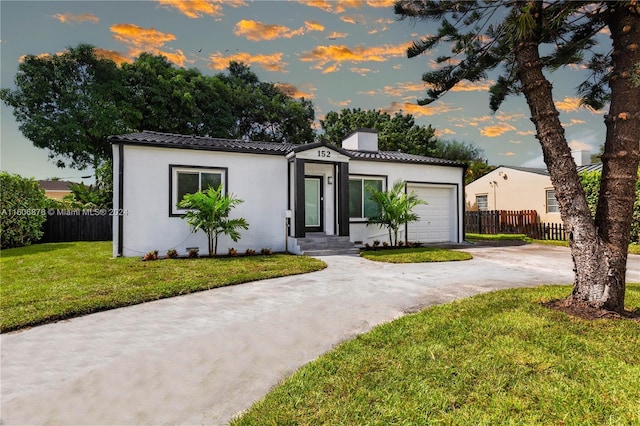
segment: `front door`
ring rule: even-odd
[[[319,176],[307,176],[305,179],[305,232],[319,232],[323,231],[323,178]]]

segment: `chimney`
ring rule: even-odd
[[[591,164],[591,155],[590,151],[584,150],[579,150],[575,151],[572,151],[572,155],[577,167],[584,166]]]
[[[376,129],[361,128],[353,132],[344,139],[342,143],[342,148],[349,150],[359,151],[378,152],[378,133]]]

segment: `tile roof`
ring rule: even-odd
[[[461,167],[465,164],[454,161],[445,159],[426,157],[412,154],[395,151],[380,151],[376,152],[366,151],[361,151],[345,150],[352,158],[357,159],[380,161],[390,161],[403,162],[420,163],[436,165],[457,166]]]
[[[246,141],[166,133],[150,131],[144,131],[135,133],[113,136],[109,139],[113,143],[117,143],[143,145],[163,147],[182,148],[233,152],[256,153],[278,155],[285,155],[291,152],[304,150],[306,145],[298,145],[287,143]],[[355,159],[362,160],[404,162],[463,167],[465,164],[454,161],[391,151],[370,152],[349,150],[331,147]],[[323,145],[318,143],[310,143],[309,148]]]
[[[584,172],[588,172],[597,171],[602,172],[602,167],[603,167],[602,163],[597,163],[593,164],[586,165],[580,166],[578,166],[578,173]]]
[[[545,176],[551,176],[546,168],[533,168],[510,166],[500,166],[503,167],[508,168],[525,172],[533,173]],[[588,165],[578,166],[577,169],[578,173],[590,171],[602,171],[602,163],[597,163]]]
[[[291,150],[295,145],[286,143],[262,142],[247,141],[216,138],[166,133],[150,131],[142,131],[142,132],[113,136],[110,139],[112,143],[122,143],[169,147],[211,150],[264,153],[279,154],[285,154]]]

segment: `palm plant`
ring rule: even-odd
[[[405,193],[406,182],[399,180],[394,183],[392,188],[386,191],[380,191],[374,188],[369,189],[371,194],[370,199],[374,201],[379,207],[379,213],[375,216],[368,217],[367,226],[372,224],[387,228],[389,233],[389,241],[394,245],[398,246],[398,231],[401,226],[419,220],[419,216],[412,211],[417,205],[423,204],[427,204],[427,202],[419,198],[415,192]]]
[[[191,229],[191,232],[196,232],[200,229],[205,232],[208,238],[208,245],[209,255],[217,254],[218,236],[222,234],[227,235],[236,243],[241,237],[239,229],[248,229],[249,225],[244,218],[229,219],[230,210],[244,201],[237,198],[232,194],[223,194],[221,184],[217,189],[211,188],[207,190],[185,195],[182,201],[179,202],[178,207],[186,209],[190,209],[184,216]]]

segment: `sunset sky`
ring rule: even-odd
[[[2,1],[0,5],[1,88],[14,88],[14,79],[21,56],[28,54],[56,53],[80,43],[90,43],[116,62],[130,61],[144,51],[164,55],[177,66],[197,68],[207,75],[223,72],[231,60],[244,62],[264,81],[282,84],[297,95],[313,101],[317,123],[327,112],[350,108],[372,109],[413,114],[419,125],[431,124],[442,138],[468,142],[483,148],[490,164],[544,167],[524,97],[511,97],[495,115],[489,109],[488,89],[495,77],[479,84],[465,83],[430,106],[418,106],[416,101],[425,95],[421,75],[436,66],[434,59],[445,52],[444,47],[418,58],[408,59],[405,50],[414,41],[435,31],[435,25],[421,22],[399,21],[393,13],[393,1],[381,0],[306,1],[182,0],[112,1]],[[596,151],[604,139],[603,111],[593,111],[580,106],[574,90],[585,72],[577,67],[551,74],[558,109],[572,148]],[[44,150],[35,148],[21,135],[11,109],[1,104],[1,170],[39,179],[54,177],[76,178],[93,172],[55,168]]]

